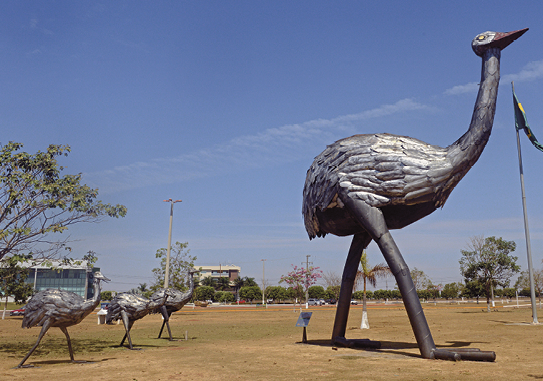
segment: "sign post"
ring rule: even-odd
[[[302,343],[307,343],[307,336],[306,329],[309,323],[309,321],[312,315],[312,312],[301,312],[297,321],[296,326],[299,327],[303,327],[303,332]]]

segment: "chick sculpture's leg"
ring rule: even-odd
[[[466,359],[472,360],[495,361],[495,352],[470,351],[466,352],[458,351],[437,350],[430,331],[407,265],[404,260],[389,231],[384,217],[380,209],[370,206],[363,201],[349,197],[346,191],[342,190],[339,194],[346,207],[378,245],[397,282],[422,357],[430,359],[434,358],[454,360]]]
[[[159,333],[158,338],[160,338],[163,331],[164,326],[166,325],[168,330],[169,336],[169,340],[172,341],[173,341],[173,336],[172,338],[171,330],[169,324],[169,317],[170,315],[168,314],[166,306],[164,306],[164,305],[160,307],[160,311],[163,317],[163,323]]]
[[[121,311],[121,315],[124,327],[126,332],[120,344],[120,346],[122,346],[125,340],[128,339],[129,347],[130,350],[138,350],[141,348],[134,348],[132,344],[131,338],[129,333],[134,323],[134,322],[129,320],[128,315],[123,311]]]
[[[43,337],[50,327],[50,320],[46,320],[43,325],[37,340],[35,344],[23,359],[16,368],[21,368],[25,362],[31,355],[33,353],[40,343]]]
[[[66,327],[59,327],[61,331],[65,334],[67,341],[69,352],[70,354],[70,358],[72,362],[75,362],[73,352],[70,338],[67,330]]]

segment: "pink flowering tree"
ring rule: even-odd
[[[279,283],[285,283],[289,285],[294,291],[297,299],[302,300],[309,287],[315,284],[319,278],[321,278],[323,272],[317,267],[309,266],[309,268],[300,267],[292,265],[294,270],[285,275],[281,276]]]

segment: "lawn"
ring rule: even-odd
[[[68,328],[73,343],[76,360],[89,361],[82,364],[70,363],[64,335],[58,328],[51,328],[38,348],[28,360],[35,368],[13,369],[37,340],[39,328],[21,329],[22,318],[10,317],[0,322],[0,379],[21,380],[33,379],[122,380],[408,380],[530,380],[543,379],[543,326],[526,324],[532,321],[531,309],[506,308],[501,305],[488,314],[484,305],[423,304],[437,347],[478,348],[497,352],[497,361],[492,363],[426,360],[421,358],[405,311],[402,304],[370,306],[368,313],[371,330],[360,330],[361,306],[351,308],[347,337],[380,340],[382,344],[380,351],[331,347],[330,340],[335,311],[333,306],[312,307],[313,314],[307,329],[308,344],[301,343],[303,329],[295,326],[300,311],[299,307],[241,308],[210,307],[204,308],[185,308],[173,315],[170,321],[175,342],[156,338],[162,322],[160,315],[150,315],[136,322],[132,330],[133,344],[143,350],[131,351],[118,346],[124,333],[123,325],[97,325],[97,315],[90,315],[79,325]]]

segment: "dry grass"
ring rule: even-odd
[[[151,315],[135,323],[132,333],[134,345],[144,350],[130,351],[118,345],[124,333],[123,325],[104,326],[96,324],[96,315],[92,315],[77,326],[69,328],[76,359],[90,361],[84,364],[70,364],[64,336],[58,329],[51,329],[28,362],[37,368],[13,369],[38,338],[39,328],[20,329],[22,318],[12,317],[0,322],[0,379],[24,380],[33,379],[98,380],[309,380],[480,380],[543,379],[543,326],[521,325],[532,320],[530,309],[499,308],[493,313],[483,312],[484,306],[435,306],[431,304],[424,307],[437,347],[477,348],[497,351],[497,362],[491,363],[432,361],[421,358],[404,309],[401,305],[375,306],[369,309],[370,330],[360,330],[361,307],[351,309],[348,338],[368,338],[382,341],[382,349],[377,351],[331,347],[329,342],[335,311],[334,307],[315,307],[307,332],[309,344],[301,344],[302,329],[294,326],[300,311],[292,308],[237,308],[186,308],[172,316],[171,325],[176,341],[156,339],[161,323],[160,315]],[[188,330],[188,341],[183,339]]]

